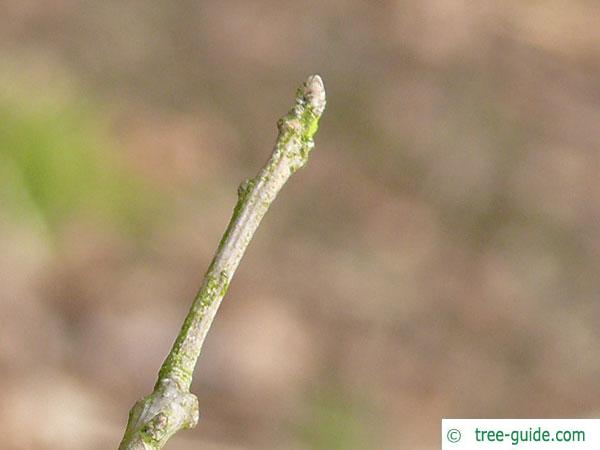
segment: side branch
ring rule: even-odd
[[[204,280],[170,352],[160,370],[153,392],[136,403],[130,412],[128,425],[118,450],[157,450],[162,448],[171,436],[181,429],[192,428],[198,423],[198,402],[196,396],[189,392],[194,368],[207,334],[232,277],[253,235],[271,204],[284,184],[294,172],[306,164],[310,152],[314,146],[313,138],[318,128],[318,123],[326,105],[325,92],[321,77],[313,74],[297,91],[295,105],[292,110],[278,121],[278,136],[271,158],[256,176],[243,182],[238,189],[238,200],[231,219],[205,276]]]

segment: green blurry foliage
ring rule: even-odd
[[[299,439],[309,448],[315,450],[355,450],[380,447],[375,430],[371,429],[373,423],[368,416],[368,406],[334,383],[320,388],[310,397],[309,416],[297,431]]]
[[[87,220],[128,233],[138,234],[147,228],[157,203],[156,192],[151,192],[141,178],[135,176],[118,161],[115,143],[109,139],[106,124],[88,101],[77,96],[59,90],[50,93],[46,86],[43,90],[12,89],[0,94],[0,199],[3,208],[0,213],[18,221],[33,220],[42,225],[54,235],[70,220]]]

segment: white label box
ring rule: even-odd
[[[600,419],[442,419],[441,434],[442,450],[558,450],[600,450]]]

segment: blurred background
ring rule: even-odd
[[[222,305],[197,368],[192,391],[200,398],[201,420],[196,429],[178,434],[167,448],[185,449],[437,449],[441,417],[600,417],[600,35],[598,3],[594,0],[420,1],[144,1],[0,0],[0,433],[3,449],[116,449],[133,402],[150,391],[232,212],[239,181],[255,174],[269,156],[276,134],[275,121],[292,106],[296,87],[311,73],[320,73],[327,88],[328,104],[309,164],[290,180],[260,227]]]

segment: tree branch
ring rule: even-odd
[[[293,173],[305,164],[314,145],[313,139],[326,103],[324,86],[319,75],[313,75],[297,90],[295,107],[277,122],[279,131],[272,157],[256,176],[241,183],[238,189],[238,200],[228,227],[224,234],[202,284],[171,350],[160,370],[153,392],[136,403],[130,411],[128,425],[118,450],[160,450],[172,435],[181,429],[194,428],[198,421],[198,400],[189,390],[191,385],[193,372],[206,336],[232,277],[257,227],[281,188]]]

